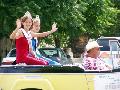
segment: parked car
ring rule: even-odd
[[[40,48],[38,49],[40,53],[44,56],[53,60],[61,63],[62,64],[72,64],[72,60],[69,54],[68,56],[61,48]]]
[[[15,63],[16,57],[16,48],[12,48],[14,49],[11,49],[5,58],[4,57],[1,64],[4,65],[11,65]]]
[[[104,46],[99,49],[102,51],[111,51],[109,50],[114,51],[119,51],[120,49],[120,37],[100,37],[102,38],[98,38],[97,41],[100,46]]]
[[[72,60],[71,60],[69,55],[66,55],[62,49],[58,48],[40,48],[38,49],[40,53],[41,55],[42,53],[42,56],[49,58],[53,60],[61,63],[62,64],[72,64]],[[15,59],[16,61],[16,48],[11,49],[10,51],[4,59],[3,57],[2,64],[3,65],[15,65],[16,64]]]
[[[105,54],[110,57],[107,57],[112,60],[110,62],[110,60],[108,61],[112,64],[113,68],[118,68],[120,65],[120,58],[119,60],[120,56],[120,37],[101,37],[97,39],[98,44],[103,47],[100,47],[100,53],[105,56]],[[107,61],[106,59],[105,61]]]

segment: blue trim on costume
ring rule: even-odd
[[[32,47],[33,51],[37,52],[36,53],[36,56],[39,58],[41,58],[47,61],[48,61],[49,65],[61,65],[61,64],[57,62],[45,57],[41,55],[37,49],[37,39],[33,38],[31,39],[32,41]]]

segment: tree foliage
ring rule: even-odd
[[[0,38],[4,37],[8,37],[11,31],[14,30],[15,26],[15,23],[16,19],[21,17],[26,11],[30,11],[33,17],[37,14],[40,15],[41,21],[41,31],[47,31],[51,29],[51,26],[53,22],[57,22],[58,24],[58,30],[53,36],[54,39],[59,41],[60,46],[66,46],[70,44],[71,43],[70,41],[77,37],[78,37],[81,35],[86,35],[90,37],[94,38],[98,37],[102,35],[111,35],[111,33],[114,28],[109,28],[114,26],[116,23],[116,17],[119,11],[115,8],[114,7],[114,3],[111,2],[111,0],[0,0],[0,24]],[[52,43],[51,38],[44,38],[48,43]]]
[[[112,32],[113,31],[108,27],[114,26],[116,18],[116,17],[119,12],[115,7],[114,9],[114,4],[109,0],[87,0],[86,2],[88,3],[87,10],[85,14],[84,14],[86,18],[85,24],[84,24],[86,28],[86,32],[92,37],[94,37],[92,38],[98,37],[102,35],[105,35],[107,33],[109,36],[111,31]],[[109,30],[107,29],[109,28]]]

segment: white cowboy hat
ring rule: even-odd
[[[90,41],[92,42],[88,42],[88,44],[86,46],[86,51],[88,51],[96,47],[102,47],[104,46],[99,46],[99,44],[95,41]]]

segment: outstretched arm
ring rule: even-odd
[[[55,26],[58,24],[54,23],[52,26],[52,27],[51,31],[49,31],[41,33],[37,33],[31,32],[32,37],[44,37],[49,35],[57,31],[58,28]]]

